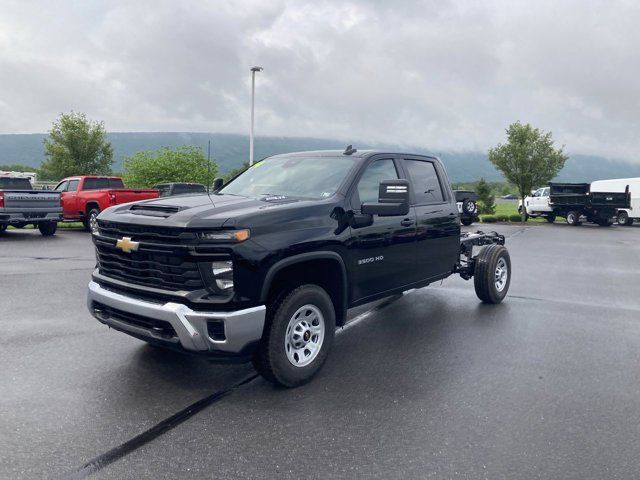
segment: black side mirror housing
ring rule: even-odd
[[[410,185],[408,180],[404,179],[396,179],[394,180],[384,180],[379,183],[379,190],[378,203],[363,203],[361,208],[362,214],[385,216],[400,216],[409,214],[410,196]]]
[[[218,190],[222,187],[224,183],[224,179],[220,177],[218,177],[214,179],[213,184],[213,190],[214,192]]]

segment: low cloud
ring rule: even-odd
[[[422,146],[435,150],[484,150],[504,139],[504,127],[517,119],[554,132],[555,139],[573,153],[589,153],[638,161],[639,137],[640,83],[635,79],[640,72],[640,6],[632,1],[503,2],[419,1],[302,1],[174,2],[149,0],[133,2],[4,2],[0,25],[0,133],[45,132],[59,113],[74,109],[104,121],[110,131],[182,131],[247,132],[249,121],[249,67],[258,64],[265,68],[257,80],[257,131],[259,135],[323,137]]]

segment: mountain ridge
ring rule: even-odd
[[[257,160],[273,154],[307,150],[344,149],[348,142],[360,149],[379,149],[401,152],[412,152],[439,156],[445,164],[452,182],[469,182],[483,177],[489,181],[503,180],[502,176],[487,159],[486,153],[478,151],[435,151],[422,147],[372,143],[304,137],[265,136],[255,138],[255,156]],[[195,132],[110,132],[107,137],[114,147],[114,171],[121,171],[123,159],[141,150],[155,150],[162,147],[175,147],[183,145],[200,146],[206,153],[208,140],[212,140],[211,157],[216,160],[221,175],[239,166],[248,159],[248,135]],[[564,168],[555,180],[563,181],[588,182],[599,179],[632,177],[640,176],[640,165],[618,160],[612,160],[597,156],[576,154],[571,155]],[[30,134],[0,134],[0,164],[22,164],[37,168],[44,158],[43,141],[48,134],[34,133]]]

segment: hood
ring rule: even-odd
[[[234,226],[241,217],[258,213],[276,210],[295,204],[304,203],[308,201],[282,196],[266,196],[255,198],[224,194],[198,194],[159,198],[121,205],[109,208],[100,215],[101,220],[142,225],[160,225],[168,227],[197,228],[215,228],[225,226]]]

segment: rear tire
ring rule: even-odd
[[[277,298],[267,307],[267,316],[263,336],[253,360],[255,368],[265,379],[285,387],[296,387],[309,381],[320,369],[327,357],[334,338],[336,322],[333,304],[325,290],[316,285],[308,284],[299,287]]]
[[[90,209],[84,222],[85,230],[94,233],[98,233],[97,217],[101,211],[97,208]]]
[[[508,291],[510,285],[511,269],[510,256],[507,249],[501,245],[490,245],[483,248],[475,258],[474,285],[477,296],[483,303],[496,304],[501,303]]]
[[[577,211],[569,211],[566,216],[566,223],[572,226],[579,226],[581,223],[579,219],[580,217]]]
[[[468,226],[472,224],[474,219],[466,217],[468,218],[463,218],[461,219],[461,223],[466,226]]]
[[[38,228],[42,236],[52,236],[56,233],[57,229],[57,222],[53,222],[49,221],[50,222],[42,222],[38,223]]]
[[[6,224],[0,224],[0,233],[2,233],[6,231],[8,227],[8,225]]]

